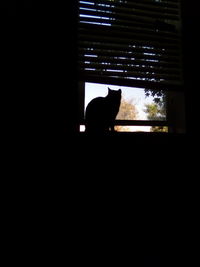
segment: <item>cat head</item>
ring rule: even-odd
[[[108,95],[114,95],[112,96],[116,95],[121,96],[121,91],[122,93],[121,89],[115,90],[113,90],[108,87]]]

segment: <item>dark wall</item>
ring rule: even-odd
[[[55,1],[42,2],[37,4],[31,1],[16,2],[18,1],[9,1],[2,11],[3,17],[1,17],[3,28],[2,38],[4,41],[4,62],[7,78],[7,85],[15,103],[15,99],[19,99],[19,103],[18,107],[23,107],[21,117],[23,114],[22,124],[30,123],[31,131],[39,135],[45,132],[46,137],[57,134],[59,135],[68,133],[72,136],[75,131],[77,117],[78,103],[76,67],[77,69],[77,8],[76,1],[70,1],[66,3],[55,3]]]
[[[199,25],[200,27],[198,9],[196,5],[190,2],[186,1],[182,1],[182,8],[183,30],[183,64],[185,85],[186,97],[186,108],[187,130],[188,134],[196,135],[198,130],[197,130],[199,115],[199,110],[198,106],[199,98],[199,49],[200,45],[199,36],[198,31],[199,33]]]

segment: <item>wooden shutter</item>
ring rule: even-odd
[[[78,38],[79,60],[79,77],[81,81],[95,82],[102,83],[131,86],[159,89],[173,89],[178,90],[182,88],[181,35],[181,23],[180,4],[178,0],[165,1],[157,0],[79,0],[79,27]]]

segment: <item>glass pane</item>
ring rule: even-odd
[[[122,126],[118,125],[120,126],[115,126],[115,131],[120,132],[168,132],[168,127],[166,126]],[[80,132],[85,132],[85,125],[80,125]]]
[[[85,83],[85,109],[90,101],[94,98],[101,96],[104,97],[108,94],[108,87],[113,90],[122,89],[122,96],[120,108],[119,112],[116,118],[118,120],[166,120],[166,96],[163,92],[149,91],[145,90],[145,89],[120,86],[104,84],[89,83]]]

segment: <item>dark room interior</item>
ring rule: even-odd
[[[69,245],[70,249],[66,249],[62,256],[66,262],[68,258],[67,253],[71,254],[75,263],[93,266],[107,265],[156,267],[169,266],[193,266],[197,258],[197,248],[194,244],[197,224],[196,218],[197,188],[196,181],[198,166],[198,155],[199,83],[199,14],[197,1],[180,0],[158,1],[148,0],[136,1],[132,0],[64,1],[51,1],[39,3],[30,0],[17,2],[9,0],[6,4],[1,4],[2,37],[5,41],[4,51],[7,88],[14,101],[19,98],[19,114],[21,118],[18,134],[22,129],[22,134],[30,153],[37,146],[34,158],[41,158],[40,162],[47,161],[43,177],[37,181],[44,187],[49,184],[51,194],[44,192],[46,206],[55,202],[59,209],[53,208],[53,212],[61,219],[60,212],[70,217],[65,219],[70,225],[68,229],[70,238]],[[150,5],[154,1],[155,10],[149,9],[147,13],[155,12],[159,5],[173,11],[173,7],[180,3],[181,43],[181,60],[182,84],[169,83],[169,91],[173,97],[179,89],[184,98],[177,101],[166,123],[170,130],[166,132],[122,132],[90,135],[80,131],[80,124],[84,123],[83,112],[83,96],[80,85],[86,82],[95,82],[107,84],[131,86],[154,88],[150,80],[146,81],[146,77],[132,81],[123,80],[123,76],[116,80],[103,70],[98,72],[98,61],[108,38],[113,39],[102,27],[101,34],[106,36],[100,47],[84,47],[88,38],[98,38],[99,31],[95,36],[94,26],[79,23],[80,2],[85,13],[94,12],[84,6],[95,4],[97,4],[99,9],[104,12],[116,3],[115,10],[127,10],[126,4],[131,6]],[[129,64],[128,54],[126,60],[126,69],[118,70],[119,65],[113,63],[116,58],[112,58],[113,73],[128,73],[133,66]],[[163,34],[162,27],[167,27],[168,35],[177,38],[176,31],[171,30],[170,23],[162,24],[158,18],[159,23],[155,31]],[[119,21],[115,20],[116,33],[120,35],[120,39],[125,48],[126,44],[122,36],[126,33],[117,29]],[[177,75],[169,69],[178,62],[173,61],[165,75],[171,79]],[[84,72],[87,68],[84,64],[90,64],[93,68],[94,73]],[[138,33],[127,33],[128,39],[132,35],[143,36],[142,27]],[[156,77],[161,77],[161,82],[156,84],[157,88],[162,89],[162,71]],[[80,72],[80,57],[87,57],[92,61],[88,63],[82,59]],[[80,46],[92,54],[80,54]],[[152,30],[144,18],[143,18],[147,32]],[[140,47],[135,42],[131,49],[139,51]],[[171,51],[172,44],[166,42],[162,43]],[[55,162],[60,161],[53,173],[51,169]],[[163,42],[152,36],[155,40],[155,46]],[[151,126],[166,125],[156,121]],[[152,78],[147,65],[145,65],[146,73]],[[133,29],[137,28],[140,22],[136,21],[136,26],[132,25]],[[83,39],[79,39],[80,27],[82,27],[81,34]],[[50,178],[46,179],[46,172],[50,172]],[[161,71],[154,61],[153,66]],[[62,195],[64,202],[58,202]],[[143,52],[147,59],[150,54]],[[51,199],[52,195],[56,195],[56,200]],[[138,65],[142,63],[138,55]],[[116,51],[107,49],[111,54]],[[138,74],[136,65],[134,73]],[[94,36],[90,34],[90,30],[94,32]],[[82,18],[90,19],[89,15]],[[143,45],[143,49],[150,49]],[[143,13],[141,8],[138,13]],[[58,233],[63,235],[65,231]]]

